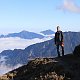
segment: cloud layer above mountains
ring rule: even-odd
[[[22,39],[17,37],[15,38],[10,37],[12,38],[0,38],[0,52],[4,51],[2,50],[6,50],[11,49],[9,50],[18,49],[23,49],[29,46],[30,45],[37,43],[43,42],[51,38],[47,38],[39,39],[38,38],[32,39]]]

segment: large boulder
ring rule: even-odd
[[[73,53],[75,56],[79,56],[80,58],[80,45],[76,46],[73,52]]]

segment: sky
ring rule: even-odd
[[[80,0],[0,0],[0,34],[4,34],[8,33],[19,32],[23,30],[31,31],[35,32],[39,32],[45,30],[50,29],[54,31],[56,31],[56,27],[58,24],[61,28],[61,30],[66,31],[80,31],[80,21],[79,23],[80,19]]]

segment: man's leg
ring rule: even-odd
[[[64,56],[64,46],[60,46],[62,47],[62,56]]]
[[[57,45],[57,49],[58,57],[60,57],[59,46],[60,45]]]

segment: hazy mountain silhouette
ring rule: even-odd
[[[55,33],[55,32],[49,29],[50,30],[41,31],[40,33],[44,34],[45,35],[50,35]]]
[[[39,39],[44,38],[44,36],[37,33],[27,31],[23,30],[25,31],[22,31],[18,33],[11,33],[7,35],[1,35],[0,38],[4,38],[13,37],[19,37],[25,39],[30,39],[39,38],[41,38]]]

